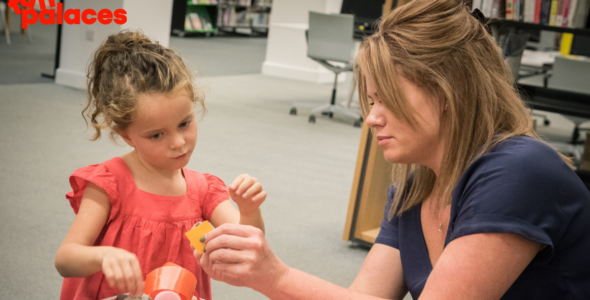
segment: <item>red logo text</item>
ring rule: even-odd
[[[61,24],[65,23],[71,25],[84,23],[89,25],[94,24],[97,20],[102,24],[107,25],[113,22],[120,25],[125,24],[127,20],[127,12],[123,9],[117,9],[113,11],[106,9],[99,10],[98,12],[92,9],[86,9],[82,11],[79,9],[68,9],[63,12],[63,4],[58,2],[56,6],[55,0],[49,0],[49,6],[48,8],[44,0],[39,0],[40,13],[34,9],[36,0],[9,0],[8,6],[14,10],[17,15],[21,15],[23,29],[28,28],[28,25],[35,24],[38,20],[43,24]],[[19,4],[23,7],[22,10]]]

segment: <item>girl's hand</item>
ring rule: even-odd
[[[226,223],[205,235],[206,248],[204,253],[200,255],[195,250],[194,254],[203,269],[213,279],[225,282],[231,285],[249,287],[266,295],[271,294],[276,291],[282,279],[286,277],[289,269],[270,249],[261,230],[252,226]]]
[[[109,286],[118,288],[119,293],[129,293],[130,296],[139,295],[143,295],[144,289],[144,284],[141,269],[137,258],[134,254],[122,249],[116,248],[112,248],[102,257],[102,270],[108,282]]]
[[[257,179],[246,174],[242,174],[236,178],[232,184],[228,187],[229,193],[232,199],[238,206],[241,215],[245,215],[247,216],[251,215],[257,211],[259,207],[266,198],[267,194],[263,189]]]

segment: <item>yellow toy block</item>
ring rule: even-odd
[[[203,221],[199,226],[193,228],[187,232],[185,234],[189,240],[192,246],[196,249],[199,254],[202,254],[205,246],[205,244],[200,242],[201,237],[205,236],[206,234],[214,229],[212,225],[207,221]]]

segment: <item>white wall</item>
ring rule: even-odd
[[[262,67],[262,73],[268,75],[300,80],[322,83],[325,82],[332,82],[334,79],[334,74],[307,57],[307,47],[305,37],[305,32],[308,27],[308,17],[309,11],[314,11],[328,13],[339,13],[342,0],[274,0],[270,18],[268,42],[265,61]]]
[[[94,52],[103,41],[111,34],[115,34],[124,29],[142,29],[144,33],[154,40],[158,40],[163,46],[168,46],[169,41],[172,7],[172,0],[103,0],[99,1],[91,0],[78,0],[74,1],[67,1],[64,10],[71,8],[77,8],[82,10],[90,8],[98,11],[105,8],[113,11],[120,8],[127,10],[127,24],[119,25],[113,22],[106,26],[97,21],[91,25],[82,24],[78,25],[71,25],[63,24],[62,29],[62,34],[60,60],[60,66],[56,71],[56,83],[63,85],[81,89],[86,89],[86,71]]]

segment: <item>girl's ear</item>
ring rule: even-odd
[[[129,138],[127,133],[125,130],[121,130],[118,126],[114,125],[113,129],[125,142],[127,144],[131,147],[134,148],[134,144],[132,140]]]

